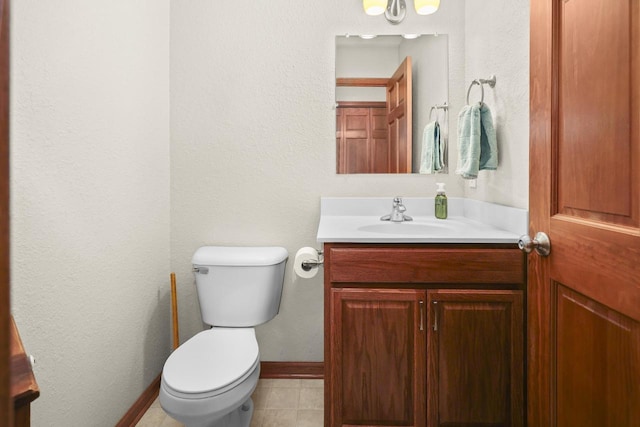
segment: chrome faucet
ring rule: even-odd
[[[413,218],[405,214],[406,208],[402,203],[402,199],[399,197],[395,197],[393,200],[393,207],[392,211],[389,215],[385,215],[380,218],[381,221],[401,222],[408,221],[412,221]]]

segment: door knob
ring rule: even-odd
[[[538,232],[533,240],[527,235],[521,236],[518,243],[519,248],[524,252],[529,253],[534,249],[539,255],[547,257],[550,253],[551,246],[549,238],[544,232]]]

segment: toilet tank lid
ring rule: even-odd
[[[286,249],[282,247],[236,247],[214,246],[205,246],[199,248],[194,254],[192,260],[192,264],[196,265],[213,266],[266,266],[279,264],[287,259],[288,253]]]

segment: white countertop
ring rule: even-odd
[[[434,217],[434,198],[403,198],[403,203],[407,209],[405,214],[413,217],[413,221],[395,223],[379,220],[381,216],[389,214],[392,209],[392,197],[376,198],[336,198],[322,197],[321,202],[321,213],[317,236],[318,242],[384,243],[517,243],[520,236],[528,232],[528,211],[521,209],[468,199],[456,198],[448,198],[448,218],[443,221]]]

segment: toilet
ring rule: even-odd
[[[279,310],[288,253],[283,247],[228,247],[206,246],[198,249],[193,256],[192,261],[202,318],[211,328],[197,334],[177,348],[165,362],[161,378],[160,403],[165,412],[188,427],[248,427],[253,413],[253,403],[250,397],[256,387],[260,372],[260,357],[254,327],[270,320],[276,316]]]

